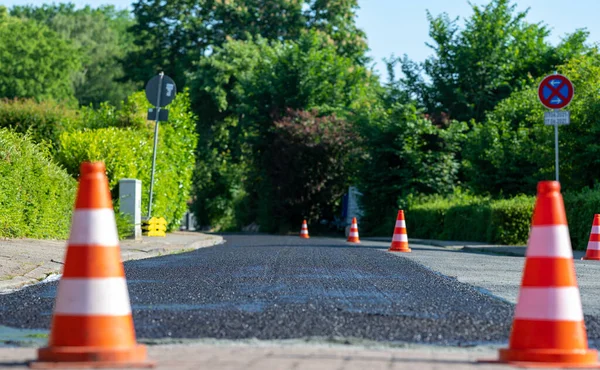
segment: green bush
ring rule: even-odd
[[[431,239],[486,242],[495,244],[522,245],[526,244],[528,236],[534,202],[534,197],[521,196],[506,200],[494,200],[484,197],[476,197],[468,194],[458,193],[445,198],[438,196],[426,196],[408,200],[406,210],[407,227],[410,237]]]
[[[146,215],[149,199],[148,195],[150,183],[152,158],[154,123],[144,120],[148,106],[145,100],[144,94],[140,92],[132,95],[121,109],[112,111],[107,105],[96,112],[95,116],[93,112],[86,112],[94,120],[93,127],[103,127],[62,133],[59,139],[61,145],[55,157],[73,176],[78,177],[80,163],[84,161],[103,161],[106,166],[109,183],[114,199],[118,197],[118,180],[124,178],[135,178],[142,181],[142,214]],[[182,91],[169,107],[169,121],[160,124],[153,201],[153,215],[165,217],[169,224],[169,230],[176,228],[186,211],[195,159],[194,154],[197,141],[195,130],[195,118],[191,112],[188,93]]]
[[[61,133],[71,130],[81,125],[81,122],[78,111],[70,108],[62,104],[51,101],[36,102],[30,99],[19,99],[9,100],[5,99],[0,102],[0,128],[9,128],[20,133],[28,133],[31,140],[37,143],[47,140],[51,145],[51,149],[55,149],[58,145],[58,140]]]
[[[19,134],[11,130],[0,128],[0,196],[0,237],[7,237],[16,238],[20,237],[41,238],[66,238],[69,233],[72,210],[74,202],[76,187],[76,183],[67,172],[52,162],[50,156],[48,146],[33,143],[31,138]]]

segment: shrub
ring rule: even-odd
[[[446,198],[436,195],[432,196],[412,197],[399,203],[406,209],[406,219],[409,236],[415,238],[485,242],[494,244],[517,245],[526,245],[535,201],[535,196],[520,195],[509,199],[494,200],[487,198],[456,193]],[[593,190],[588,189],[578,192],[565,192],[563,196],[573,249],[586,250],[594,213],[600,213],[600,187]],[[394,228],[391,221],[383,231],[388,232]]]
[[[50,142],[51,149],[57,148],[60,134],[64,132],[75,128],[81,125],[81,122],[78,111],[70,108],[62,104],[51,101],[36,102],[30,99],[17,99],[9,100],[5,99],[0,102],[0,127],[9,128],[20,133],[28,133],[30,139],[37,143],[44,141]]]
[[[31,138],[19,134],[7,129],[0,128],[0,192],[0,236],[15,238],[21,237],[42,238],[66,238],[69,233],[71,217],[76,188],[76,183],[67,172],[52,162],[49,153],[48,146],[33,143]]]
[[[407,207],[407,227],[411,237],[431,239],[486,242],[494,244],[521,245],[527,242],[534,202],[534,197],[521,196],[505,200],[494,200],[484,197],[477,197],[462,193],[455,193],[454,195],[444,198],[437,196],[424,196],[417,199],[409,200]]]

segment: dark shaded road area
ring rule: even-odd
[[[513,307],[509,304],[482,293],[451,278],[440,275],[398,255],[393,255],[366,242],[359,245],[349,244],[340,239],[314,238],[307,240],[289,236],[242,235],[225,235],[226,244],[182,254],[125,263],[137,335],[141,338],[241,338],[282,339],[316,337],[356,338],[383,341],[399,341],[453,345],[471,345],[483,342],[505,342],[509,334]],[[57,283],[47,283],[28,288],[12,294],[0,295],[0,325],[13,327],[49,329]]]

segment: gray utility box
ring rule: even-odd
[[[141,219],[141,198],[142,184],[140,180],[134,179],[121,179],[119,182],[119,211],[129,216],[132,224],[132,231],[131,238],[138,240],[142,240]]]

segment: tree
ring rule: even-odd
[[[207,0],[175,0],[166,2],[159,0],[139,0],[132,5],[137,22],[131,29],[136,38],[136,43],[140,49],[129,54],[127,66],[128,76],[135,81],[144,81],[160,70],[171,76],[180,87],[187,83],[186,73],[195,70],[194,64],[202,57],[210,54],[229,40],[248,40],[258,36],[276,41],[297,40],[306,30],[317,30],[327,35],[336,46],[341,55],[352,58],[355,62],[362,63],[366,61],[365,53],[367,48],[364,33],[358,29],[355,23],[357,0],[237,0],[229,1]]]
[[[585,43],[588,33],[581,30],[569,35],[555,48],[546,41],[550,30],[543,24],[530,24],[525,21],[528,11],[516,12],[516,5],[509,0],[493,0],[483,7],[472,5],[473,15],[465,21],[465,28],[460,30],[456,19],[452,20],[446,13],[436,17],[428,13],[428,19],[430,23],[430,33],[433,43],[428,45],[434,51],[434,55],[422,63],[412,62],[406,55],[402,62],[402,69],[405,75],[403,79],[404,86],[427,112],[433,115],[446,114],[452,119],[463,121],[475,120],[481,122],[485,116],[486,112],[491,110],[503,99],[509,96],[513,91],[517,91],[529,85],[538,77],[573,57],[581,54],[587,50]]]
[[[502,102],[491,112],[483,124],[477,124],[469,135],[464,151],[466,175],[469,187],[480,193],[512,195],[520,193],[531,193],[538,181],[554,179],[554,134],[553,127],[543,125],[545,108],[539,103],[536,85],[522,91],[516,92]],[[564,189],[577,190],[586,187],[593,188],[598,181],[600,151],[597,140],[600,130],[597,118],[600,112],[597,94],[600,87],[600,55],[595,49],[588,54],[575,58],[556,69],[573,81],[576,91],[575,98],[568,108],[571,113],[571,125],[560,127],[560,180]]]
[[[79,53],[72,45],[47,27],[32,20],[21,19],[7,15],[6,8],[0,7],[0,68],[3,72],[0,76],[0,97],[9,98],[34,98],[39,100],[52,98],[59,100],[73,100],[74,91],[71,77],[81,69]]]
[[[92,104],[97,107],[101,103],[107,101],[113,104],[117,104],[135,90],[135,86],[131,83],[119,82],[124,76],[124,71],[121,62],[127,52],[134,50],[133,37],[127,30],[134,22],[126,10],[118,11],[112,6],[104,6],[94,9],[88,6],[76,10],[74,4],[49,5],[45,4],[39,7],[27,6],[16,6],[11,9],[11,14],[17,17],[35,20],[46,25],[72,44],[81,56],[81,60],[83,68],[73,76],[75,95],[81,105]]]
[[[199,127],[202,137],[207,138],[199,147],[200,166],[205,170],[209,166],[207,160],[219,164],[210,171],[212,180],[220,179],[231,174],[220,164],[227,163],[227,167],[242,170],[243,174],[229,177],[238,181],[240,177],[245,179],[248,201],[254,213],[248,215],[247,221],[256,220],[259,211],[263,226],[278,207],[269,196],[273,177],[266,172],[270,170],[266,164],[272,156],[275,122],[285,121],[288,110],[301,111],[317,110],[320,117],[329,116],[341,120],[352,122],[359,112],[367,111],[377,98],[374,93],[379,87],[378,81],[365,68],[338,54],[335,46],[328,41],[328,37],[316,31],[304,34],[295,42],[277,42],[259,38],[255,41],[230,41],[214,51],[211,56],[202,59],[195,73],[191,74],[191,90],[197,92],[194,103],[199,109]],[[225,186],[226,202],[219,202],[220,206],[228,204],[224,209],[232,209],[234,201],[233,194],[239,194],[239,182]],[[205,194],[215,194],[206,183],[199,185]],[[213,198],[201,195],[206,201],[201,207],[213,205]],[[333,205],[321,203],[322,212]],[[214,181],[221,188],[224,182]],[[222,211],[222,215],[234,213]]]

